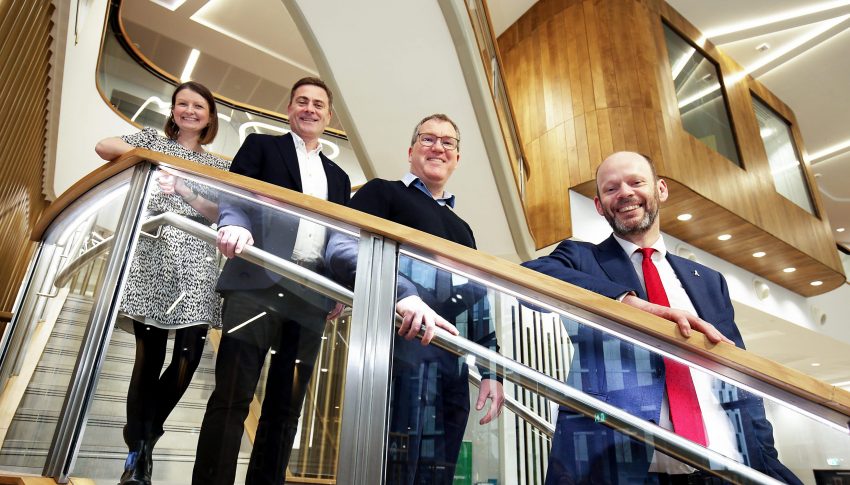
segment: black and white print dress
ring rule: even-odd
[[[164,329],[175,329],[196,325],[221,326],[221,300],[215,288],[219,272],[215,247],[170,226],[163,226],[159,237],[155,239],[140,234],[120,306],[125,318],[119,319],[119,326],[132,332],[132,323],[125,317]],[[153,128],[145,128],[141,132],[120,137],[123,141],[135,147],[144,148],[224,170],[229,170],[230,162],[207,153],[198,153],[185,148],[175,141],[161,136]],[[147,211],[149,216],[165,212],[172,212],[208,225],[216,221],[208,221],[177,194],[164,195],[156,182],[151,182]],[[186,180],[186,184],[200,196],[212,201],[217,201],[217,194],[209,187]]]

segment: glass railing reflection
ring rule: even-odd
[[[555,308],[545,309],[526,295],[505,290],[495,281],[482,282],[418,253],[399,257],[400,277],[411,278],[425,301],[432,301],[463,335],[474,342],[489,334],[480,328],[492,329],[501,354],[559,382],[565,382],[574,393],[554,393],[539,381],[534,385],[505,369],[504,392],[556,427],[552,441],[526,418],[510,412],[487,426],[478,425],[490,402],[477,412],[477,389],[450,392],[452,377],[477,367],[486,376],[488,367],[498,370],[500,362],[449,355],[438,349],[421,348],[396,338],[393,385],[390,422],[396,424],[395,414],[403,418],[405,426],[391,430],[387,473],[432,477],[454,466],[454,476],[470,476],[473,483],[491,480],[508,483],[534,483],[549,475],[577,483],[642,483],[660,473],[703,473],[746,483],[773,483],[768,477],[787,483],[814,483],[811,469],[843,458],[850,450],[850,439],[846,428],[684,359],[705,397],[708,440],[706,448],[687,441],[693,453],[673,446],[651,430],[664,423],[666,399],[661,400],[664,382],[661,359],[675,357],[646,343],[612,331],[603,317],[572,314]],[[465,396],[463,403],[447,402],[446,396]],[[447,449],[457,455],[440,457]],[[492,450],[504,450],[502,455],[492,455]],[[749,475],[753,469],[764,474]],[[584,396],[576,402],[571,396]]]
[[[275,206],[273,200],[255,201],[178,172],[196,193],[217,204],[218,212],[239,213],[251,224],[255,244],[245,250],[245,257],[226,260],[215,250],[216,232],[204,216],[162,212],[160,205],[143,208],[142,224],[122,292],[120,308],[96,391],[75,470],[79,475],[105,480],[116,479],[127,471],[126,453],[153,463],[153,481],[193,476],[203,482],[205,474],[227,475],[240,484],[255,476],[289,469],[289,477],[325,478],[334,477],[338,439],[348,317],[325,320],[336,301],[312,289],[311,275],[323,272],[321,261],[293,257],[293,244],[302,228],[320,241],[333,229]],[[280,266],[289,268],[294,277],[281,277]],[[148,189],[152,194],[161,189],[153,182]]]
[[[95,296],[102,291],[110,291],[103,284],[104,261],[110,256],[111,246],[103,243],[113,236],[120,211],[128,194],[128,173],[116,177],[96,196],[89,194],[67,209],[43,240],[31,285],[9,334],[9,347],[3,358],[2,408],[11,411],[3,414],[0,426],[0,471],[38,475],[42,472],[55,430],[59,422],[61,409],[91,313]],[[80,263],[79,256],[96,251],[97,256]]]
[[[89,210],[70,210],[84,222],[97,212],[99,222],[56,225],[44,239],[47,246],[61,240],[75,248],[55,271],[58,289],[39,284],[38,292],[72,291],[114,297],[114,326],[100,347],[105,354],[79,444],[73,451],[74,474],[106,482],[116,481],[135,442],[156,439],[139,447],[153,463],[153,481],[187,483],[223,463],[228,483],[251,483],[253,474],[288,469],[287,482],[347,482],[339,460],[343,450],[363,444],[341,440],[349,424],[343,418],[343,403],[352,399],[343,386],[352,364],[364,366],[390,354],[388,345],[349,359],[354,324],[347,310],[326,321],[334,302],[353,304],[356,292],[329,279],[322,260],[293,256],[298,234],[312,234],[320,242],[337,235],[357,239],[354,213],[339,212],[352,217],[344,222],[211,179],[169,168],[223,211],[243,213],[255,238],[237,259],[224,260],[217,254],[213,219],[159,210],[149,204],[158,188],[154,169],[132,217],[140,217],[131,243],[113,243],[109,231],[91,229],[118,220],[116,200],[98,199],[98,189],[89,192]],[[593,483],[642,482],[659,471],[662,453],[711,475],[742,483],[774,483],[758,470],[789,483],[815,483],[812,470],[848,459],[848,435],[834,413],[823,417],[787,402],[765,384],[740,383],[719,364],[685,349],[671,349],[638,330],[626,335],[616,322],[500,279],[498,269],[475,270],[449,258],[406,246],[387,252],[387,265],[422,298],[460,331],[458,338],[441,331],[429,346],[395,336],[389,390],[389,406],[374,410],[373,418],[389,423],[384,448],[369,461],[374,468],[382,460],[388,484],[420,479],[428,483],[537,483],[558,474]],[[199,274],[198,264],[211,271],[208,279],[226,296],[222,329],[206,330],[216,322],[193,318],[181,328],[199,327],[198,342],[169,338],[155,367],[158,380],[167,377],[174,358],[198,357],[197,363],[181,368],[192,379],[171,410],[142,423],[142,439],[132,439],[128,425],[135,369],[149,334],[157,333],[163,320],[191,311],[185,307],[205,281],[198,277],[189,289],[175,289],[171,280],[182,273]],[[718,413],[705,448],[659,426],[664,404],[655,398],[659,380],[657,361],[665,357],[680,359],[703,382]],[[40,474],[49,442],[28,449],[8,435],[0,456],[5,470]],[[124,260],[123,288],[98,288],[97,260],[121,253]],[[46,396],[62,396],[76,385],[66,371],[61,389],[36,395],[40,414],[59,421],[62,404]],[[161,301],[162,313],[154,317],[130,310],[125,301],[133,287]],[[171,237],[190,250],[177,260],[149,261]],[[18,413],[9,429],[32,430],[32,414]],[[39,367],[48,359],[77,358],[73,351],[44,352]],[[210,412],[215,415],[214,438],[204,439]],[[81,341],[64,333],[55,337],[74,347]],[[158,403],[170,397],[159,390],[149,398]],[[149,272],[133,281],[142,263]],[[203,465],[211,453],[220,463]],[[35,423],[53,433],[47,420]],[[399,319],[384,326],[389,333]],[[499,406],[503,396],[511,405]]]

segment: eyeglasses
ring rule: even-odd
[[[422,133],[417,135],[417,138],[421,145],[425,147],[433,147],[438,141],[445,151],[452,151],[457,149],[460,141],[456,138],[447,136],[439,137],[436,135],[428,133]]]

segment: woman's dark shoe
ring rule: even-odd
[[[152,451],[155,441],[151,440],[141,440],[133,443],[131,449],[125,462],[124,469],[119,485],[151,485],[152,461]]]

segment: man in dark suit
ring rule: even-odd
[[[263,403],[245,484],[283,484],[307,386],[319,350],[325,319],[332,304],[327,299],[260,266],[236,257],[226,262],[217,286],[224,299],[222,319],[223,331],[216,362],[215,388],[209,400],[200,433],[193,479],[194,485],[233,484],[244,425],[267,353],[272,352]],[[247,137],[233,161],[230,171],[344,205],[350,201],[350,179],[344,171],[322,154],[319,139],[331,118],[332,94],[324,82],[315,78],[303,78],[293,85],[287,110],[292,133],[281,136],[252,134]],[[326,233],[324,227],[251,202],[230,197],[221,199],[217,246],[224,256],[233,258],[249,244],[318,272],[324,272],[323,255]]]
[[[650,159],[634,152],[618,152],[605,159],[597,171],[597,196],[593,199],[598,213],[606,218],[615,233],[599,245],[565,240],[549,255],[523,264],[533,269],[675,322],[685,338],[694,330],[704,333],[711,342],[726,341],[744,349],[723,275],[700,264],[673,255],[666,251],[660,230],[659,207],[669,196],[665,180],[658,179]],[[761,399],[739,388],[726,389],[722,400],[715,389],[719,382],[704,373],[692,372],[685,366],[583,324],[565,321],[574,349],[568,384],[604,401],[661,426],[782,481],[796,484],[801,482],[778,460],[770,424],[766,419]],[[567,409],[560,409],[545,483],[723,483],[705,471],[696,470],[633,439]]]

